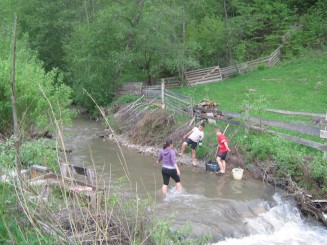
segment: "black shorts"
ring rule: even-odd
[[[197,146],[197,142],[192,141],[190,138],[186,138],[188,139],[184,142],[187,142],[188,145],[191,145],[191,148],[195,150],[196,150]]]
[[[222,159],[220,160],[225,160],[227,156],[228,152],[226,151],[227,152],[218,153],[218,155],[216,155]]]
[[[170,176],[176,183],[178,183],[180,182],[180,178],[177,174],[177,170],[175,169],[162,168],[162,172],[163,180],[164,185],[168,185],[169,183]]]

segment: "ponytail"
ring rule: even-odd
[[[169,139],[168,139],[163,146],[163,149],[165,149],[171,145],[173,144],[173,140]]]

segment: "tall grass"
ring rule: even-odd
[[[0,195],[2,199],[0,205],[0,241],[5,244],[107,244],[201,244],[209,242],[209,237],[190,238],[191,231],[188,227],[173,231],[170,222],[156,219],[154,215],[155,207],[155,200],[152,196],[143,197],[138,194],[138,186],[134,186],[129,177],[129,172],[123,152],[120,147],[119,157],[126,174],[117,180],[111,180],[106,185],[101,172],[97,172],[94,181],[94,186],[106,188],[102,191],[97,189],[102,198],[98,198],[93,206],[85,192],[73,193],[68,188],[76,186],[64,178],[54,181],[47,181],[39,187],[32,186],[28,176],[21,178],[11,179],[10,183],[0,184],[1,189]],[[63,129],[59,119],[53,117],[52,119],[57,127],[57,145],[59,149],[65,149],[65,143]],[[58,150],[57,168],[62,164],[69,164],[68,157],[65,150],[60,155]],[[73,178],[74,176],[68,167],[68,177]],[[106,126],[110,128],[110,123],[106,119]],[[95,163],[93,162],[94,171],[96,172]],[[50,192],[45,191],[48,185]]]

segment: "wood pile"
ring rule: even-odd
[[[209,123],[215,123],[215,120],[218,119],[223,118],[223,112],[218,110],[215,108],[219,106],[219,103],[205,99],[204,99],[197,105],[193,107],[194,116],[198,117],[199,118],[208,120]]]

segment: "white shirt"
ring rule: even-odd
[[[204,137],[204,132],[199,130],[197,127],[194,127],[192,130],[192,132],[190,136],[187,138],[189,138],[194,142],[198,142],[198,141],[203,139]]]

